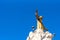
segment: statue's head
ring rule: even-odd
[[[39,16],[40,20],[42,21],[43,16]]]
[[[42,16],[38,17],[41,19],[44,17]]]

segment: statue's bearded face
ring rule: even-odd
[[[41,16],[38,18],[42,19],[44,17]]]

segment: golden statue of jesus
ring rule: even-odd
[[[34,15],[36,15],[37,23],[37,29],[41,29],[44,30],[42,31],[47,30],[44,26],[42,22],[42,16],[38,16],[38,10],[36,10],[36,14]]]

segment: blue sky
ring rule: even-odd
[[[59,40],[60,38],[60,0],[0,0],[0,40],[26,40],[27,37],[30,31],[32,31],[32,27],[33,25],[36,29],[36,21],[35,12],[38,7],[39,15],[41,15],[43,16],[43,22],[46,28],[48,28],[49,32],[54,33],[56,33],[56,36],[52,39],[55,40]]]

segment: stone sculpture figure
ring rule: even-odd
[[[44,26],[42,22],[42,18],[44,18],[42,16],[38,16],[38,10],[36,10],[36,14],[34,15],[36,15],[37,23],[37,29],[42,29],[43,31],[46,30],[47,32],[47,30]]]

